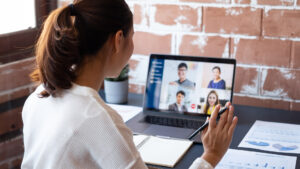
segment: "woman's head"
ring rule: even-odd
[[[133,46],[131,37],[132,33],[133,17],[131,12],[128,6],[124,0],[83,0],[79,1],[75,1],[73,5],[57,9],[51,13],[45,22],[40,36],[36,45],[36,54],[37,68],[31,75],[33,80],[44,84],[46,91],[41,94],[44,96],[55,94],[60,89],[67,89],[71,87],[78,74],[78,71],[87,59],[93,59],[97,54],[107,43],[109,39],[113,39],[110,45],[109,54],[103,60],[112,59],[116,60],[117,56],[122,65],[112,69],[118,69],[118,73],[126,63],[130,55],[132,54]],[[125,55],[122,59],[121,55]],[[115,76],[115,72],[111,74]],[[126,41],[130,44],[125,44]]]
[[[220,79],[221,70],[219,66],[216,66],[212,68],[213,76],[214,74],[214,79],[216,80]]]
[[[215,90],[211,90],[207,96],[206,103],[205,112],[206,114],[210,106],[217,106],[215,105],[219,104],[219,100],[217,92]]]

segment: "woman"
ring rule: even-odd
[[[213,76],[214,74],[214,79],[210,81],[208,87],[206,88],[222,89],[224,89],[225,91],[226,87],[226,83],[223,79],[222,80],[220,76],[221,72],[221,68],[217,66],[216,66],[212,68]]]
[[[76,2],[72,5],[60,8],[52,12],[44,23],[43,29],[36,46],[36,60],[37,68],[32,74],[32,78],[40,84],[27,100],[23,108],[22,116],[24,125],[24,142],[25,152],[21,168],[32,169],[62,168],[79,169],[85,168],[90,169],[98,168],[107,169],[146,168],[133,142],[132,132],[126,126],[119,115],[112,109],[104,103],[97,93],[105,77],[116,77],[128,61],[133,51],[133,16],[124,0],[84,0]],[[210,120],[211,124],[203,135],[203,142],[205,150],[201,158],[196,159],[190,168],[196,168],[205,165],[211,168],[218,163],[228,148],[232,137],[233,131],[237,122],[237,118],[233,118],[233,107],[228,104],[230,110],[221,116],[221,122],[216,124],[216,112]]]
[[[220,104],[219,101],[218,94],[215,92],[217,91],[211,90],[208,95],[206,101],[206,103],[204,107],[204,114],[211,115],[217,105]]]

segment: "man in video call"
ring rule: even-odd
[[[183,103],[184,103],[185,93],[185,92],[181,90],[177,92],[176,95],[176,102],[174,103],[169,105],[169,110],[172,111],[179,112],[177,113],[182,113],[187,112],[187,108],[186,107]]]
[[[186,63],[180,63],[178,66],[178,75],[179,79],[175,81],[171,82],[170,81],[170,85],[178,85],[182,87],[189,88],[193,88],[195,87],[195,83],[187,79],[186,76],[188,69],[188,67]]]

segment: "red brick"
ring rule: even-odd
[[[130,59],[129,61],[130,69],[131,70],[136,70],[137,67],[139,63],[137,60]]]
[[[141,24],[143,15],[142,13],[142,9],[141,5],[135,4],[134,7],[134,24]]]
[[[289,0],[283,1],[285,0],[257,0],[257,1],[254,5],[258,4],[259,5],[281,5],[286,6],[295,4],[294,3],[294,2]],[[253,4],[253,1],[249,0],[234,0],[236,4],[250,4],[252,2]]]
[[[151,12],[155,12],[155,22],[168,26],[176,26],[173,28],[171,27],[167,29],[174,29],[174,31],[178,30],[178,28],[189,31],[201,31],[201,24],[200,20],[201,20],[200,16],[197,11],[201,12],[201,9],[193,8],[189,6],[181,5],[180,6],[176,5],[156,5],[151,8]],[[153,23],[153,27],[155,27],[155,23]]]
[[[300,100],[300,92],[299,88],[300,84],[300,69],[296,69],[298,70],[294,70],[292,71],[293,75],[295,75],[294,77],[294,81],[292,83],[292,88],[289,90],[293,90],[292,91],[294,95],[293,99],[294,98],[296,100]]]
[[[292,49],[291,63],[291,67],[294,68],[299,69],[300,67],[300,42],[293,42]]]
[[[245,105],[250,106],[263,107],[268,108],[281,109],[286,110],[290,110],[290,102],[281,100],[263,99],[255,98],[244,96],[234,96],[233,101],[234,104]]]
[[[235,77],[236,77],[235,82],[234,92],[237,93],[249,94],[258,95],[258,85],[259,87],[258,78],[258,69],[256,68],[251,68],[237,67]]]
[[[148,56],[143,56],[133,55],[130,60],[129,62],[130,66],[129,79],[129,84],[134,84],[145,85],[147,73],[149,58]],[[135,90],[139,90],[141,89],[137,89]]]
[[[3,113],[1,111],[0,116],[0,135],[3,134],[19,129],[23,127],[22,117],[21,115],[22,107],[18,107],[20,108],[16,108]]]
[[[289,110],[294,111],[300,111],[300,102],[296,103],[297,102],[291,102],[291,109]]]
[[[291,70],[285,69],[287,70],[271,69],[263,69],[262,72],[262,76],[261,93],[263,96],[267,96],[281,98],[288,98],[293,99],[300,100],[300,92],[299,88],[300,84],[300,70]]]
[[[134,50],[134,54],[139,54],[148,55],[151,53],[167,53],[167,54],[171,52],[171,34],[164,35],[160,35],[144,32],[135,32],[134,38],[133,38],[135,46]]]
[[[8,64],[0,66],[0,80],[1,78],[0,85],[0,92],[3,91],[16,88],[22,86],[30,84],[31,82],[29,75],[33,70],[33,66],[34,60],[32,59],[28,59],[30,60],[23,60]]]
[[[11,158],[17,156],[22,155],[24,151],[23,138],[24,137],[19,137],[12,140],[5,142],[0,143],[0,161],[3,161]]]
[[[288,67],[290,66],[291,46],[291,41],[286,40],[286,41],[282,40],[264,39],[232,39],[231,42],[231,55],[236,58],[238,63],[248,64],[263,65],[273,66]]]
[[[137,25],[141,25],[141,24],[145,25],[149,25],[149,17],[147,13],[144,11],[148,8],[145,5],[141,4],[135,4],[131,7],[134,14],[134,24]]]
[[[297,6],[300,6],[300,0],[297,0]]]
[[[181,42],[179,45],[179,53],[183,55],[202,56],[216,57],[220,57],[224,56],[225,57],[229,57],[229,39],[216,36],[202,36],[184,35],[181,40]]]
[[[191,2],[206,3],[215,3],[230,4],[231,2],[231,0],[178,0],[181,2]]]
[[[142,94],[144,93],[145,87],[146,86],[142,85],[130,84],[129,87],[129,92],[133,93]]]
[[[265,36],[286,37],[300,37],[300,28],[299,30],[300,24],[300,10],[271,10],[264,14],[263,17],[263,35]]]
[[[261,9],[256,9],[247,7],[247,8],[236,7],[234,8],[221,8],[209,7],[205,7],[204,10],[203,19],[203,23],[205,32],[214,33],[225,33],[229,34],[232,33],[236,34],[255,35],[260,35],[261,31]]]
[[[0,169],[9,169],[9,167],[8,163],[5,163],[0,165]]]
[[[257,4],[262,5],[277,5],[288,6],[292,6],[294,5],[294,1],[288,0],[257,0]]]
[[[251,2],[251,0],[235,0],[233,1],[237,4],[250,4]]]

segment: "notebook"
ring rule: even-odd
[[[196,129],[200,127],[211,113],[215,104],[225,105],[227,101],[232,101],[236,63],[236,59],[187,56],[159,54],[151,54],[149,60],[147,77],[143,102],[143,112],[126,123],[136,133],[142,133],[148,135],[160,135],[178,138],[186,138]],[[198,135],[196,138],[200,142]]]
[[[144,135],[134,135],[133,139],[136,146],[144,162],[148,164],[170,167],[172,167],[173,168],[177,163],[184,155],[192,145],[192,141],[180,139],[173,139],[169,138],[159,137]]]

